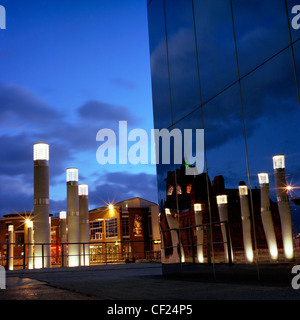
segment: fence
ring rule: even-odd
[[[50,267],[65,267],[69,266],[69,262],[72,257],[76,258],[78,262],[78,266],[84,266],[101,264],[118,263],[141,262],[160,261],[160,245],[155,241],[125,241],[103,242],[100,241],[87,243],[26,243],[22,244],[12,243],[0,243],[2,250],[5,254],[0,256],[0,265],[4,266],[8,269],[33,269],[37,267],[35,261],[39,258],[41,261],[38,268],[43,268],[47,267],[47,262],[50,258]],[[72,246],[80,247],[79,254],[70,254],[69,249]],[[34,255],[34,247],[41,247],[41,255],[38,257]],[[50,245],[50,257],[46,254]],[[14,253],[11,256],[12,249]]]
[[[213,263],[242,264],[249,263],[246,259],[246,254],[244,246],[237,245],[237,241],[233,241],[232,234],[230,234],[228,221],[219,221],[208,224],[202,224],[184,227],[167,229],[161,230],[162,246],[162,263],[166,264],[183,262],[188,263]],[[253,263],[259,263],[263,264],[274,263],[270,257],[269,251],[268,247],[255,249],[254,241],[252,245],[253,257]],[[300,261],[300,239],[294,239],[294,247],[295,261]],[[278,259],[274,262],[279,263],[290,263],[285,258],[283,250],[279,242],[278,251]],[[201,241],[198,240],[199,230],[201,233]],[[199,252],[201,257],[199,259]]]

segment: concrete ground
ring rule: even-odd
[[[199,278],[193,276],[185,277],[172,276],[168,277],[162,276],[161,263],[132,263],[127,264],[94,266],[81,268],[57,268],[38,270],[19,270],[6,272],[6,289],[0,291],[0,300],[183,300],[296,300],[300,300],[300,290],[294,290],[291,286],[290,282],[279,285],[276,280],[266,283],[261,282],[226,279],[219,280]]]

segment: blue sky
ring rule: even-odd
[[[66,202],[65,168],[78,166],[80,183],[90,184],[90,208],[99,206],[108,201],[117,201],[136,196],[142,197],[157,202],[155,167],[150,165],[100,166],[96,160],[96,151],[100,144],[96,140],[97,131],[104,128],[116,129],[119,120],[128,120],[128,128],[142,128],[148,131],[153,127],[149,46],[146,1],[132,0],[128,3],[120,0],[102,1],[73,1],[69,0],[59,1],[54,0],[6,1],[1,0],[0,4],[6,7],[7,30],[0,30],[0,162],[1,198],[0,214],[33,209],[33,179],[32,144],[41,141],[50,143],[50,165],[51,183],[50,187],[51,211],[65,210]]]

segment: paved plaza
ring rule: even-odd
[[[289,283],[276,284],[276,280],[265,283],[254,281],[244,281],[240,278],[236,281],[230,278],[220,280],[211,278],[207,279],[194,276],[183,277],[175,276],[166,277],[162,275],[161,263],[134,263],[130,264],[123,264],[94,266],[82,268],[64,268],[37,270],[25,270],[7,271],[6,276],[6,290],[0,290],[0,300],[183,300],[300,300],[300,290],[294,290]]]

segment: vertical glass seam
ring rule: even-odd
[[[254,241],[256,260],[257,271],[258,279],[260,279],[259,267],[258,262],[258,252],[257,248],[256,231],[255,225],[254,210],[253,202],[252,191],[250,176],[249,160],[248,155],[247,140],[245,123],[244,112],[244,108],[242,90],[240,74],[239,62],[238,57],[238,53],[236,37],[235,25],[234,20],[234,16],[232,0],[230,0],[230,5],[232,22],[233,32],[235,50],[236,60],[238,79],[239,88],[240,102],[241,107],[242,117],[244,136],[245,148],[246,157],[247,175],[248,175],[249,191],[250,205],[252,218],[252,222]]]
[[[196,22],[195,17],[194,0],[192,0],[193,21],[194,29],[195,46],[196,50],[197,71],[198,77],[199,94],[201,111],[202,125],[203,129],[205,130],[204,120],[203,109],[203,103],[201,85],[200,69],[199,64],[199,59],[198,48],[197,39]],[[206,181],[207,195],[209,214],[209,220],[211,227],[212,227],[212,218],[211,209],[210,196],[208,178],[207,157],[206,153],[205,134],[204,135],[204,153],[205,163]],[[213,235],[212,228],[211,229],[210,235],[211,251],[212,256],[213,272],[215,278],[215,265],[214,256],[213,239]]]

